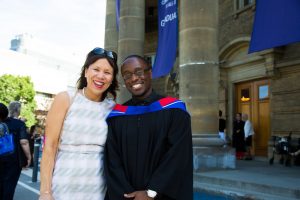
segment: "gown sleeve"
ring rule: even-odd
[[[192,144],[191,125],[190,116],[186,112],[176,109],[174,109],[170,117],[172,117],[172,121],[168,129],[168,139],[169,147],[167,151],[162,158],[159,165],[154,172],[151,178],[147,189],[150,189],[156,191],[160,194],[164,195],[173,199],[180,199],[177,197],[181,196],[186,197],[182,199],[192,199],[193,170],[192,155]]]
[[[108,120],[108,132],[106,144],[104,158],[105,156],[104,163],[104,168],[106,177],[107,185],[107,192],[106,199],[112,200],[121,199],[125,199],[124,196],[125,193],[130,193],[134,191],[133,187],[130,184],[127,180],[123,167],[120,150],[121,147],[118,144],[117,135],[113,121]]]

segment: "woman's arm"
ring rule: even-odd
[[[40,200],[49,199],[53,199],[51,193],[52,174],[54,168],[55,158],[57,151],[60,134],[67,111],[70,104],[70,100],[69,96],[67,92],[63,92],[58,94],[55,98],[49,111],[47,115],[46,123],[45,136],[45,143],[42,156],[41,167],[41,179],[40,196]]]

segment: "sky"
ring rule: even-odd
[[[58,45],[60,48],[80,54],[86,54],[92,49],[97,46],[104,47],[105,20],[106,0],[0,0],[0,49],[10,49],[10,41],[17,35],[25,33],[31,34],[35,38],[54,45]]]

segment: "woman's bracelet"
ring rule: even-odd
[[[51,192],[49,191],[45,191],[41,192],[41,194],[51,194]]]

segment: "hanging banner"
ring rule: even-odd
[[[167,75],[171,70],[174,64],[176,57],[177,46],[178,40],[178,19],[177,4],[177,0],[159,0],[158,3],[158,47],[156,52],[156,56],[153,68],[152,73],[153,78],[156,78]]]
[[[118,31],[119,29],[119,25],[120,11],[120,0],[116,0],[116,25]]]
[[[256,11],[251,40],[249,49],[249,53],[259,51],[284,45],[291,43],[300,41],[300,0],[274,0],[270,1],[266,0],[256,0]]]

